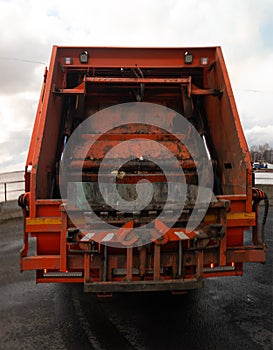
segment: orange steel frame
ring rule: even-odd
[[[53,46],[50,68],[46,69],[27,159],[25,176],[26,184],[25,194],[21,198],[24,215],[24,244],[21,254],[21,270],[37,270],[37,282],[77,282],[86,283],[85,291],[100,292],[107,292],[129,290],[175,290],[196,288],[202,286],[203,278],[242,275],[244,262],[265,262],[265,243],[261,241],[257,228],[258,224],[257,210],[253,209],[251,160],[240,122],[222,53],[221,47],[195,48],[114,48],[92,47],[61,47]],[[165,258],[165,265],[171,264],[177,268],[178,261],[177,253],[170,251],[163,257],[165,241],[179,249],[179,242],[173,235],[174,229],[170,229],[163,237],[163,242],[155,241],[150,256],[153,267],[151,277],[142,282],[134,273],[134,267],[137,263],[140,271],[144,269],[147,258],[147,251],[141,249],[136,255],[135,249],[127,248],[123,258],[126,276],[111,278],[111,270],[119,268],[118,257],[110,253],[106,274],[106,281],[102,279],[101,260],[96,255],[91,258],[90,253],[73,254],[67,241],[67,230],[71,225],[65,209],[65,202],[57,198],[50,198],[49,189],[55,171],[55,158],[58,147],[60,131],[62,127],[61,118],[63,105],[61,96],[70,94],[76,96],[85,95],[87,84],[95,85],[99,83],[106,84],[191,84],[191,90],[188,94],[204,96],[203,101],[207,116],[211,140],[216,156],[224,193],[216,197],[224,205],[219,210],[209,209],[204,219],[206,225],[220,222],[226,230],[224,236],[219,242],[217,252],[201,249],[189,252],[183,257],[183,268],[196,265],[196,274],[190,274],[188,279],[182,276],[175,279],[171,277],[162,278],[161,273],[162,262]],[[202,85],[183,77],[157,78],[127,78],[112,77],[102,83],[99,77],[86,77],[74,87],[67,87],[67,72],[74,71],[92,72],[97,69],[136,68],[145,69],[185,69],[189,71],[189,77],[197,69],[204,75]],[[28,255],[29,235],[36,238],[36,255]],[[244,246],[243,242],[244,234],[251,227],[253,245]],[[80,53],[87,50],[89,55],[88,63],[80,63],[79,58]],[[184,62],[185,51],[193,54],[193,61],[190,65]],[[202,66],[200,62],[201,57],[207,57],[209,64]],[[63,64],[65,57],[71,57],[73,61],[70,65]],[[219,96],[213,95],[217,89]],[[99,245],[102,253],[104,248]],[[47,275],[48,271],[54,272]]]

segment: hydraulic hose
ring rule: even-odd
[[[267,218],[269,209],[269,201],[268,197],[264,191],[264,199],[263,197],[265,207],[264,209],[264,213],[262,221],[262,225],[261,232],[262,240],[264,243],[264,233],[265,235],[264,231]]]
[[[253,194],[253,210],[256,211],[259,204],[263,199],[264,201],[264,212],[262,220],[261,233],[262,242],[264,243],[265,241],[265,226],[268,214],[269,208],[269,201],[268,197],[265,192],[257,188],[253,188],[252,190]]]

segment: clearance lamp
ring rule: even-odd
[[[187,64],[191,64],[193,61],[193,55],[189,52],[185,52],[184,58],[184,62]]]
[[[88,52],[87,51],[83,51],[80,55],[80,62],[83,63],[87,63],[88,61]]]

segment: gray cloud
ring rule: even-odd
[[[22,165],[22,161],[26,158],[26,154],[25,150],[27,150],[29,143],[29,133],[22,130],[23,131],[17,131],[13,133],[12,138],[7,141],[0,143],[0,158],[3,159],[1,166],[3,169],[11,167],[14,164],[18,164]],[[17,170],[23,170],[23,168],[19,169]]]
[[[272,19],[273,15],[273,4],[271,0],[232,0],[228,1],[210,0],[203,1],[195,0],[188,2],[176,0],[169,1],[139,0],[137,5],[126,0],[91,2],[87,0],[82,0],[78,9],[73,2],[27,0],[27,1],[14,0],[0,1],[0,80],[0,117],[1,121],[0,138],[0,160],[2,172],[13,164],[24,162],[25,154],[27,150],[41,84],[43,77],[43,65],[24,61],[25,60],[44,62],[48,64],[52,45],[125,46],[195,46],[222,45],[240,116],[249,142],[255,142],[255,135],[263,135],[265,142],[271,143],[272,105],[271,82],[268,77],[273,75]],[[252,89],[261,91],[258,94],[247,91]],[[256,126],[269,129],[256,130]]]
[[[273,149],[273,125],[269,125],[264,127],[259,126],[255,126],[252,128],[245,131],[246,136],[249,146],[256,145],[262,145],[266,143],[268,143]]]

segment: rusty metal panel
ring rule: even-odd
[[[21,252],[21,270],[37,270],[37,282],[82,282],[86,291],[97,292],[166,290],[176,291],[202,287],[204,277],[242,275],[242,262],[265,261],[265,246],[261,239],[257,225],[257,207],[252,207],[252,172],[249,153],[240,122],[222,53],[220,47],[200,48],[128,48],[62,47],[54,46],[49,69],[45,73],[26,165],[26,192],[21,201],[25,217],[24,246]],[[104,203],[98,185],[98,173],[101,162],[109,151],[120,143],[133,140],[120,151],[119,158],[124,160],[129,152],[139,154],[117,170],[116,159],[109,159],[107,173],[101,177],[107,185],[110,177],[116,179],[116,188],[125,201],[136,198],[136,184],[143,179],[152,182],[154,194],[151,202],[143,209],[130,214],[113,209]],[[214,193],[203,219],[196,228],[188,232],[185,227],[190,219],[200,186],[197,168],[204,160],[193,146],[191,152],[186,146],[194,139],[191,133],[181,127],[181,116],[191,124],[200,136],[207,150],[206,160],[211,160],[214,174]],[[173,201],[168,214],[161,220],[156,218],[163,209],[169,187],[164,174],[154,163],[143,159],[143,154],[148,154],[151,158],[164,160],[171,173],[168,179],[174,195],[178,190],[174,184],[181,175],[178,170],[183,168],[187,188],[184,208],[174,226],[168,224],[180,201]],[[68,193],[75,193],[74,211],[78,219],[74,222],[66,212],[67,199],[60,197],[60,182],[59,169],[67,142],[75,129],[87,119],[90,120],[90,131],[81,133],[80,142],[75,146],[67,164],[69,171],[67,182]],[[139,115],[133,111],[126,114],[127,124],[114,128],[116,122],[122,123],[124,116],[117,107],[114,114],[106,113],[103,119],[92,118],[95,113],[112,106],[135,101],[165,107],[164,114],[160,108],[155,110],[153,117],[161,120],[162,127],[147,125],[150,115],[144,113],[142,124],[138,123]],[[141,239],[133,230],[149,222],[154,223],[149,232],[150,242],[139,249],[132,245]],[[100,224],[90,218],[89,208],[82,205],[85,199],[99,218],[118,227],[115,232],[100,230]],[[29,233],[36,239],[37,256],[28,256]],[[253,227],[253,245],[248,248],[243,245],[245,231]],[[81,174],[86,198],[77,197],[77,178]],[[168,148],[178,161],[175,166],[169,163],[169,155],[162,153],[162,147]],[[89,56],[85,62],[80,62],[80,55],[85,50]],[[108,197],[115,201],[115,193],[108,190]],[[188,51],[193,60],[187,61],[184,57]],[[154,142],[152,147],[144,143],[145,139]],[[110,242],[123,242],[123,248]],[[108,132],[104,132],[106,125],[113,128]],[[202,175],[208,175],[205,168]],[[92,147],[87,147],[96,139]],[[85,214],[77,215],[85,209]]]

